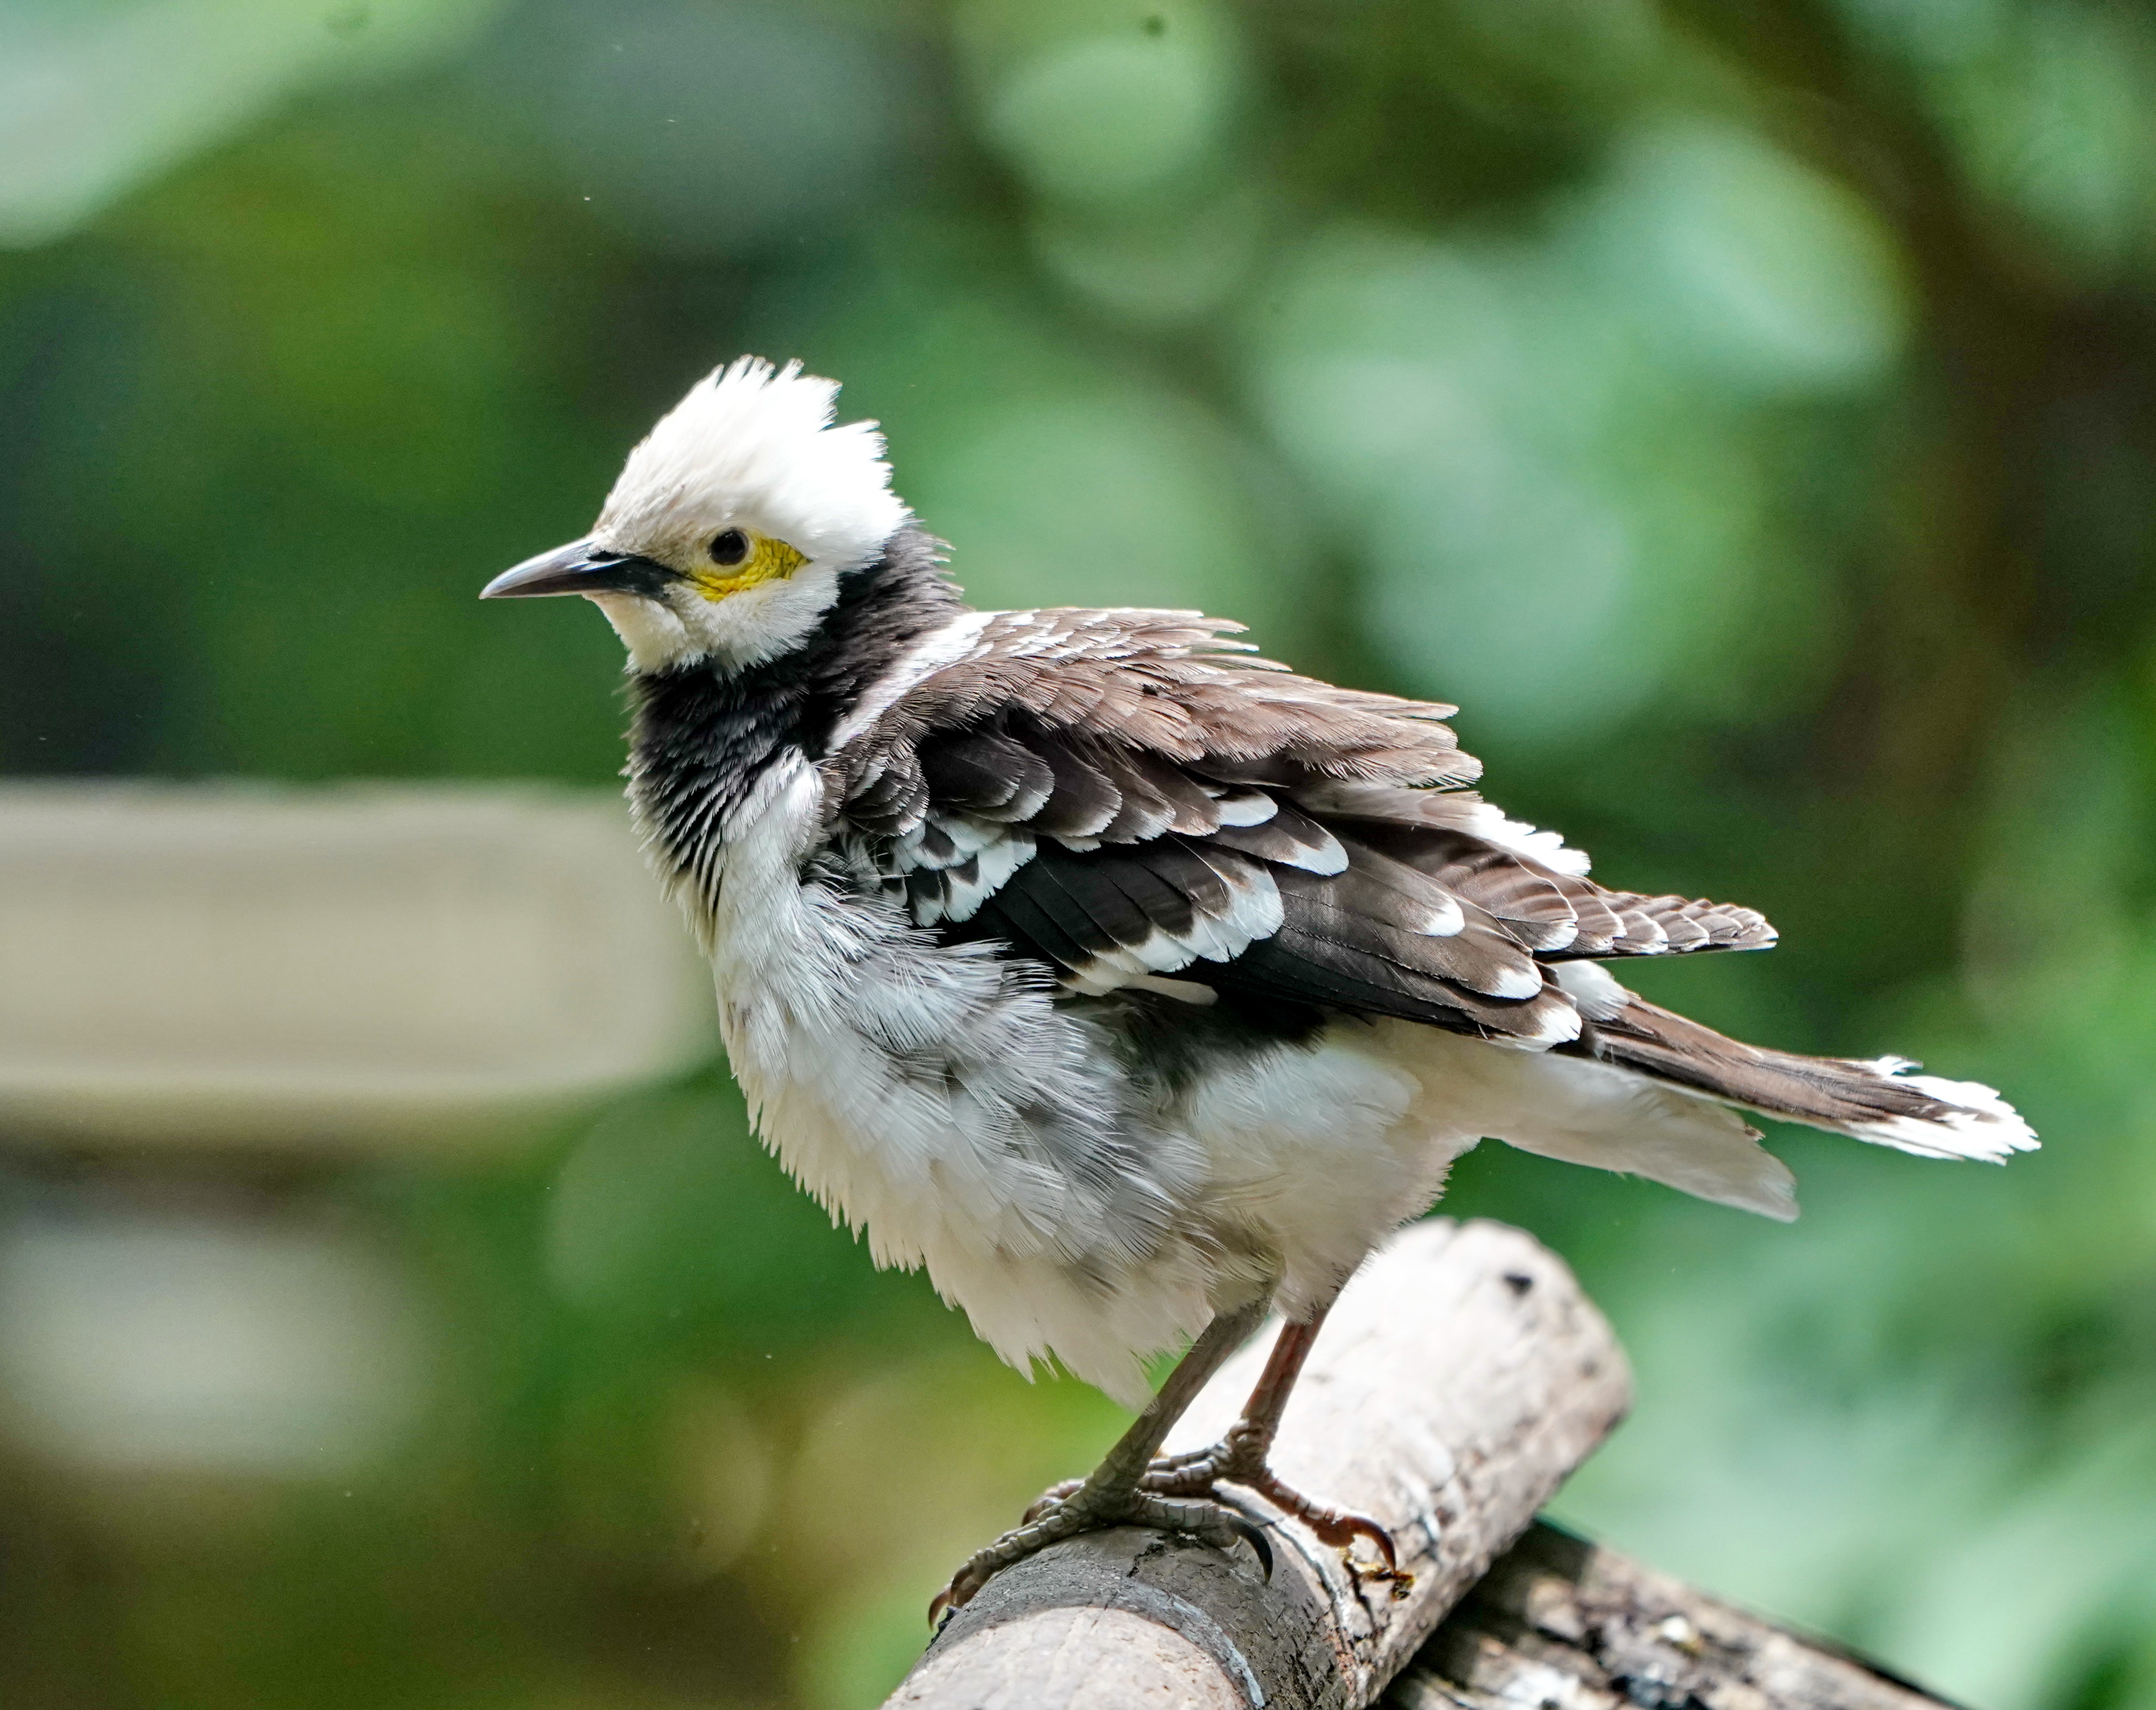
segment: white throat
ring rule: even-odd
[[[632,593],[595,593],[586,596],[597,606],[626,647],[629,668],[636,671],[651,673],[687,660],[697,651],[680,618],[669,608]]]

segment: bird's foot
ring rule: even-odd
[[[1230,1429],[1224,1440],[1208,1448],[1155,1459],[1141,1481],[1141,1489],[1154,1495],[1186,1499],[1216,1497],[1218,1484],[1229,1483],[1252,1490],[1278,1508],[1303,1523],[1322,1543],[1341,1549],[1350,1567],[1363,1577],[1391,1583],[1396,1596],[1404,1594],[1413,1577],[1399,1569],[1396,1547],[1388,1528],[1371,1517],[1318,1502],[1281,1481],[1268,1464],[1265,1437],[1240,1425]],[[1358,1538],[1368,1541],[1381,1561],[1368,1565],[1355,1559],[1352,1548]]]
[[[1248,1519],[1211,1500],[1168,1494],[1147,1488],[1102,1488],[1074,1479],[1053,1487],[1025,1511],[1021,1524],[973,1555],[932,1602],[928,1615],[932,1629],[972,1599],[996,1572],[1063,1538],[1121,1525],[1137,1525],[1185,1533],[1218,1549],[1229,1550],[1238,1540],[1249,1543],[1269,1579],[1273,1566],[1272,1551],[1262,1532]]]

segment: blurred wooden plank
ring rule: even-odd
[[[1268,1521],[1278,1564],[1269,1583],[1245,1549],[1229,1556],[1179,1537],[1127,1528],[1069,1540],[1002,1572],[948,1625],[890,1703],[915,1710],[1064,1710],[1064,1707],[1270,1705],[1279,1710],[1347,1710],[1371,1703],[1440,1621],[1627,1410],[1629,1368],[1612,1332],[1561,1261],[1522,1232],[1491,1223],[1431,1220],[1404,1230],[1357,1275],[1327,1325],[1287,1410],[1274,1462],[1286,1481],[1322,1498],[1373,1515],[1391,1529],[1412,1583],[1401,1588],[1349,1573],[1340,1554],[1252,1498],[1250,1513]],[[1260,1335],[1214,1380],[1170,1443],[1193,1447],[1219,1435],[1255,1380],[1270,1340]]]
[[[1941,1700],[1822,1641],[1788,1631],[1554,1527],[1537,1523],[1500,1560],[1428,1642],[1383,1702],[1392,1710],[1512,1710],[1553,1705],[1563,1710],[1619,1710],[1626,1706],[1705,1707],[1705,1710],[1947,1710]]]
[[[73,1141],[383,1146],[501,1131],[551,1107],[682,1070],[716,1050],[710,984],[675,911],[644,868],[622,801],[613,794],[467,786],[328,788],[13,783],[0,787],[0,1133]]]

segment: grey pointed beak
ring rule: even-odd
[[[589,538],[573,542],[525,561],[494,578],[480,590],[480,598],[581,594],[608,592],[623,592],[657,598],[670,582],[678,579],[677,573],[654,560],[598,547]]]

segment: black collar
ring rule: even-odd
[[[910,522],[895,534],[877,562],[843,578],[839,598],[801,648],[758,665],[731,668],[710,660],[633,675],[630,778],[648,822],[679,865],[691,866],[773,761],[792,749],[819,759],[833,731],[873,683],[921,638],[963,609],[958,590],[940,573],[941,543]]]

